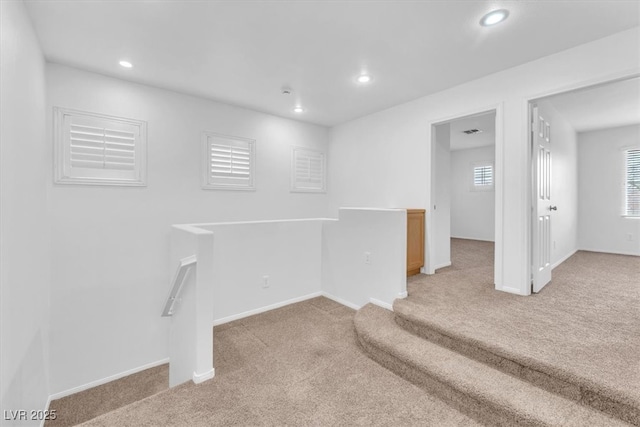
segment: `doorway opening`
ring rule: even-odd
[[[539,292],[552,281],[552,271],[579,251],[640,256],[640,181],[640,131],[640,78],[635,76],[535,99],[529,102],[530,124],[532,210],[531,233],[531,250],[532,292]]]
[[[432,124],[431,164],[432,196],[431,214],[430,273],[436,274],[463,270],[486,269],[492,278],[495,264],[496,217],[496,110],[489,110]]]

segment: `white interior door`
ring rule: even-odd
[[[539,292],[545,285],[551,281],[551,240],[552,212],[558,209],[552,203],[552,176],[551,169],[552,159],[551,140],[550,136],[551,130],[550,125],[540,113],[538,107],[534,105],[532,111],[533,181],[534,185],[532,238],[533,244],[532,252],[533,292]]]

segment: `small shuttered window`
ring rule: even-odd
[[[146,186],[146,123],[141,121],[55,107],[54,112],[55,144],[55,182],[61,184],[120,185],[131,186]]]
[[[206,132],[203,136],[203,188],[208,189],[239,190],[255,190],[254,180],[255,160],[255,140]]]
[[[640,149],[625,150],[625,215],[628,216],[640,217]]]
[[[478,165],[473,167],[473,184],[474,188],[479,189],[488,189],[494,186],[493,165],[487,164],[483,165]]]
[[[291,192],[326,192],[326,179],[325,156],[324,152],[298,147],[292,147],[291,184]]]

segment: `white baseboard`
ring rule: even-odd
[[[343,305],[353,309],[358,310],[363,306],[359,306],[343,299],[327,293],[326,292],[322,292],[322,296],[323,296],[336,302]]]
[[[576,248],[563,257],[555,263],[553,264],[551,268],[552,270],[554,269],[565,261],[572,256],[579,250]]]
[[[229,316],[220,319],[214,320],[214,326],[216,326],[268,311],[283,307],[292,304],[321,296],[323,296],[340,304],[356,310],[360,309],[362,307],[355,304],[330,294],[323,291],[319,291],[304,296],[291,299],[271,305]]]
[[[387,303],[373,298],[370,298],[370,302],[373,304],[388,310],[393,312],[393,308],[392,304]]]
[[[47,400],[46,405],[44,409],[45,413],[48,413],[52,399],[52,396],[49,396]],[[41,420],[40,427],[44,427],[46,419],[42,419],[44,420]]]
[[[169,358],[166,358],[138,367],[107,377],[79,386],[60,392],[54,394],[49,397],[47,408],[50,401],[62,398],[107,383],[142,371],[148,369],[169,363]]]
[[[526,294],[523,294],[520,289],[516,288],[509,287],[505,287],[503,286],[500,290],[504,292],[524,296],[526,296]]]
[[[640,256],[640,253],[636,252],[619,251],[601,250],[602,249],[586,248],[582,247],[577,250],[583,251],[594,252],[596,252],[610,254],[624,255],[633,256]]]
[[[495,239],[488,239],[475,237],[471,237],[453,236],[452,234],[451,238],[466,240],[472,240],[488,242],[495,242]]]
[[[452,265],[451,261],[449,261],[435,266],[434,269],[435,270],[442,268],[448,267]]]
[[[199,384],[207,380],[214,378],[215,374],[215,368],[212,368],[211,370],[202,374],[199,374],[195,372],[193,372],[192,380],[195,384]]]
[[[237,314],[225,317],[220,319],[214,320],[214,326],[224,324],[229,322],[247,317],[258,314],[275,309],[280,308],[285,306],[320,296],[324,296],[322,291],[318,291],[307,295],[287,300],[270,305],[247,311]]]

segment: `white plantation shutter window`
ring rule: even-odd
[[[132,186],[146,186],[146,123],[141,121],[55,107],[54,112],[55,144],[55,182],[61,184],[121,185]]]
[[[474,186],[489,186],[493,184],[493,179],[492,166],[479,166],[474,168]]]
[[[291,192],[326,192],[326,179],[325,154],[320,151],[296,147],[292,147],[291,184]]]
[[[475,190],[489,190],[493,188],[494,184],[493,165],[484,163],[485,164],[477,164],[473,166],[473,184],[472,188]]]
[[[248,190],[254,190],[255,140],[206,132],[203,136],[203,189]]]
[[[640,217],[640,149],[631,149],[625,151],[625,215],[628,216],[635,216]]]

